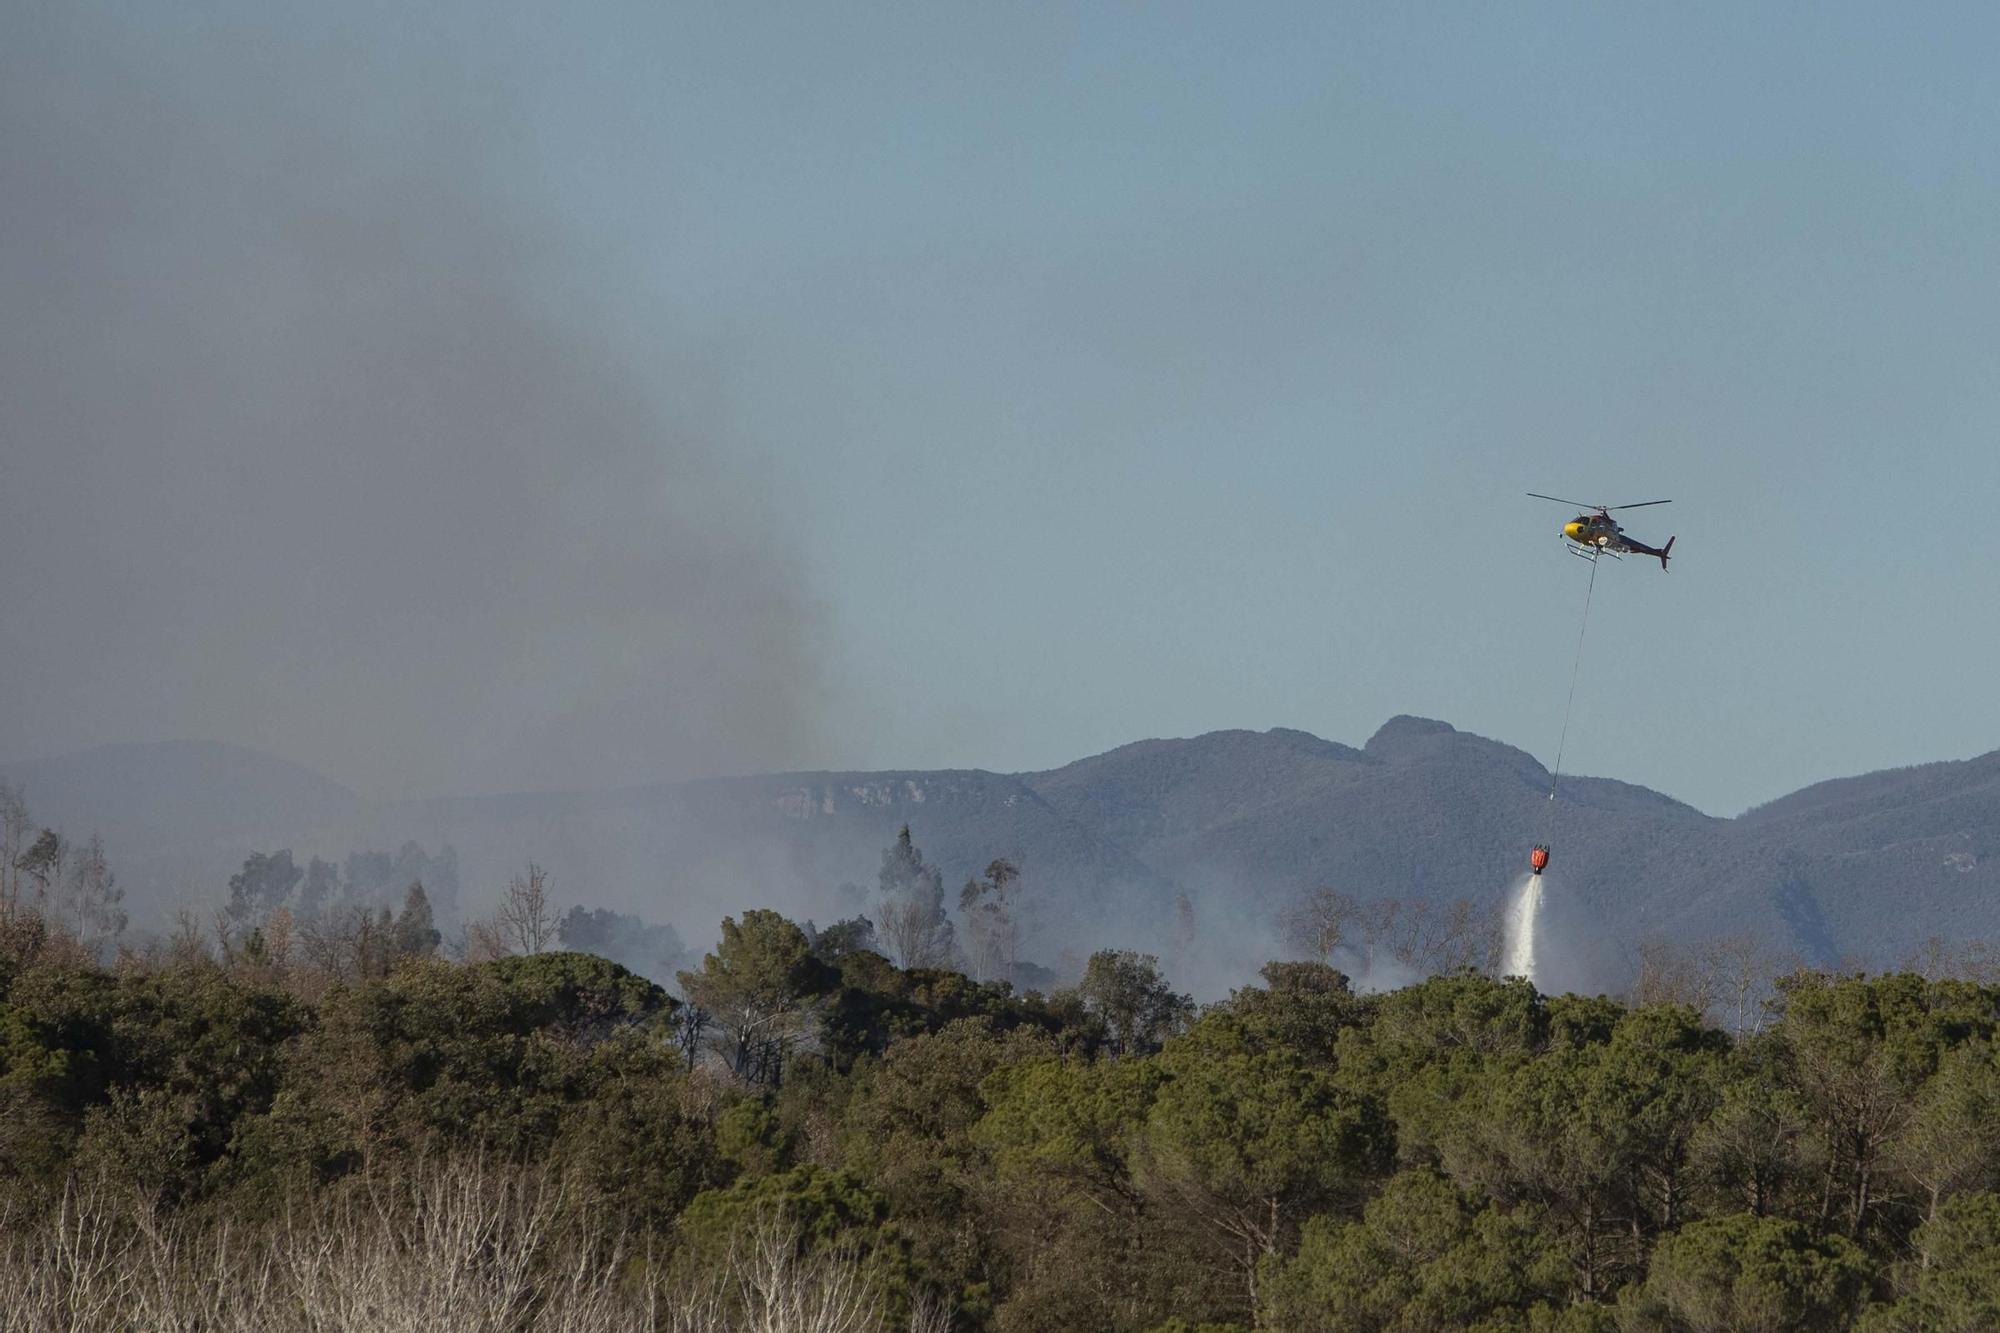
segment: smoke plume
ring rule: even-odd
[[[0,755],[23,757],[112,741],[197,736],[246,743],[312,764],[374,795],[591,784],[795,765],[814,757],[816,620],[776,506],[716,390],[717,369],[697,334],[672,334],[672,299],[562,218],[563,200],[538,170],[503,54],[479,55],[477,27],[431,51],[386,10],[368,20],[205,11],[153,31],[148,11],[24,5],[0,19],[0,460],[0,567],[8,571],[7,704],[0,712]]]

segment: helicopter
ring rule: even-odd
[[[1611,518],[1612,511],[1670,503],[1668,499],[1613,506],[1591,505],[1536,493],[1526,493],[1531,497],[1575,506],[1584,511],[1562,527],[1561,535],[1576,546],[1569,548],[1571,554],[1594,561],[1603,554],[1622,559],[1622,554],[1640,554],[1658,558],[1664,572],[1675,538],[1670,536],[1664,546],[1656,548],[1626,536],[1618,522]]]

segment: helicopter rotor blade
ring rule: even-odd
[[[1607,513],[1612,511],[1671,503],[1671,500],[1659,500],[1612,506],[1607,506],[1576,501],[1532,492],[1526,494],[1532,498],[1538,498],[1587,510],[1595,510],[1602,513]]]

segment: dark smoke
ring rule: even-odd
[[[394,21],[308,32],[222,12],[16,5],[0,21],[0,568],[7,572],[0,757],[57,752],[101,742],[195,736],[243,742],[312,764],[373,794],[591,784],[795,765],[814,757],[815,619],[777,509],[715,391],[716,371],[695,334],[671,336],[672,299],[573,225],[538,164],[505,56],[407,40]],[[174,15],[171,31],[144,31],[148,15]]]

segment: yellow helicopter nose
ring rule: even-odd
[[[1586,524],[1580,521],[1571,521],[1563,526],[1562,533],[1571,540],[1582,542],[1585,538]]]

